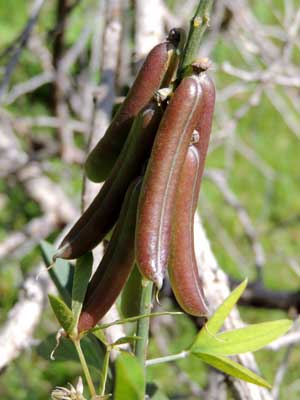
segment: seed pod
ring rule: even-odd
[[[131,182],[139,175],[144,162],[149,156],[157,129],[162,115],[162,108],[155,102],[151,100],[150,104],[143,109],[136,118],[124,147],[111,173],[98,194],[89,207],[82,215],[63,240],[53,259],[58,258],[71,259],[80,257],[84,253],[93,249],[106,235],[113,227],[118,217],[126,191]]]
[[[199,140],[195,145],[199,153],[201,162],[198,176],[201,182],[204,169],[206,156],[207,154],[212,124],[212,120],[214,111],[215,101],[215,87],[213,82],[206,72],[200,73],[200,80],[203,93],[203,107],[202,111],[199,116],[198,125],[197,123],[196,129],[199,134]]]
[[[207,316],[208,310],[205,299],[202,282],[198,273],[197,264],[194,249],[194,214],[196,209],[200,186],[200,181],[198,177],[200,171],[201,165],[199,154],[194,145],[190,145],[181,173],[176,195],[175,208],[173,216],[171,245],[170,250],[170,257],[168,267],[169,275],[171,286],[177,301],[183,310],[189,314],[196,316]]]
[[[120,216],[110,242],[102,260],[91,280],[89,284],[83,306],[83,310],[79,319],[78,328],[79,332],[85,331],[93,327],[103,317],[113,304],[121,291],[131,271],[134,264],[134,239],[138,199],[141,186],[141,179],[139,178],[130,185],[125,197]]]
[[[202,105],[202,91],[198,75],[193,75],[184,78],[176,90],[164,114],[157,133],[143,183],[138,210],[136,241],[136,256],[138,266],[142,275],[154,282],[158,288],[161,288],[164,274],[168,261],[170,242],[171,222],[177,186],[181,170]]]
[[[89,155],[85,164],[85,170],[87,175],[92,181],[101,182],[106,179],[114,164],[124,144],[133,122],[135,118],[140,111],[152,98],[156,90],[169,84],[176,70],[178,63],[179,55],[176,49],[181,42],[182,34],[182,30],[172,29],[166,41],[156,46],[150,51],[133,84],[125,100],[117,112],[112,122],[104,135]]]

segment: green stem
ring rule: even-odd
[[[90,372],[87,365],[84,355],[81,348],[80,341],[81,340],[74,340],[73,342],[77,351],[79,358],[88,386],[90,393],[91,397],[96,396],[96,391],[91,377]]]
[[[146,371],[145,366],[147,350],[149,330],[149,325],[150,319],[149,317],[138,320],[137,325],[137,334],[141,339],[138,340],[136,344],[135,351],[136,356],[144,369],[144,373],[146,376]],[[153,282],[143,279],[141,281],[142,287],[140,301],[140,308],[139,313],[140,315],[144,314],[148,314],[151,310],[152,302],[152,296]]]
[[[180,76],[185,68],[191,64],[197,58],[201,40],[204,33],[209,24],[210,19],[209,14],[212,6],[213,0],[200,0],[194,16],[190,22],[190,28],[188,37],[187,41],[180,64],[179,71]]]
[[[188,351],[183,351],[179,353],[178,354],[166,356],[158,358],[152,359],[146,361],[146,366],[156,365],[157,364],[175,361],[181,359],[183,359],[189,356],[190,352]]]
[[[99,389],[99,393],[102,397],[103,396],[105,395],[105,391],[107,379],[109,366],[110,352],[110,351],[111,350],[107,349],[104,359],[103,366],[102,375],[100,384]]]

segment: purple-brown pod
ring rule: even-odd
[[[91,152],[88,157],[85,164],[85,170],[89,179],[96,182],[103,182],[107,177],[117,159],[122,148],[135,118],[140,111],[151,99],[159,88],[164,87],[169,85],[176,71],[179,59],[178,48],[182,43],[182,30],[173,28],[170,32],[166,41],[157,45],[150,51],[135,80],[125,100],[118,110],[112,122],[104,135]]]
[[[62,241],[54,257],[55,258],[74,259],[93,249],[106,235],[113,227],[118,217],[126,191],[132,181],[139,176],[145,160],[149,157],[157,129],[163,112],[161,106],[156,103],[156,101],[151,101],[139,114],[136,118],[125,144],[108,178],[89,207],[82,215]]]
[[[79,333],[90,329],[96,325],[99,320],[103,317],[113,304],[117,298],[126,282],[134,264],[134,240],[138,199],[141,186],[141,178],[139,178],[131,184],[127,192],[117,224],[107,249],[88,287],[86,296],[83,305],[83,309],[78,322],[78,329]]]
[[[199,116],[198,122],[196,128],[199,136],[199,140],[195,144],[200,156],[201,163],[199,172],[198,176],[201,181],[204,169],[206,157],[208,149],[211,131],[213,115],[214,111],[215,103],[215,86],[213,81],[206,71],[210,65],[208,59],[203,59],[193,63],[195,69],[198,65],[199,70],[204,70],[200,74],[200,81],[203,93],[203,107],[201,112]]]
[[[202,282],[199,276],[194,248],[194,216],[197,204],[200,187],[200,182],[199,175],[201,167],[201,161],[197,150],[194,145],[190,145],[184,164],[180,174],[180,177],[177,189],[172,225],[172,232],[170,252],[170,257],[168,267],[169,276],[172,289],[178,303],[184,311],[193,316],[208,316],[208,310],[205,299]]]
[[[144,277],[154,282],[158,288],[161,288],[168,261],[170,244],[171,224],[176,192],[181,169],[196,125],[198,121],[198,116],[202,108],[202,90],[198,75],[193,74],[184,78],[176,89],[164,114],[157,133],[143,183],[138,210],[137,226],[135,247],[137,263],[141,273]]]

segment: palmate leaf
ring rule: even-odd
[[[193,353],[206,353],[224,355],[234,355],[249,352],[253,352],[258,350],[274,340],[287,332],[290,328],[293,322],[289,320],[279,320],[263,323],[255,324],[242,328],[223,332],[215,336],[208,336],[204,338],[204,336],[197,342],[197,346],[193,346]]]
[[[267,388],[271,388],[270,384],[262,378],[257,375],[250,370],[246,368],[234,361],[226,357],[220,355],[199,353],[200,354],[194,354],[203,361],[217,369],[222,371],[229,375],[254,384]]]
[[[114,400],[140,400],[144,398],[144,376],[141,364],[140,364],[135,356],[126,352],[122,352],[118,357],[116,361],[116,381],[114,391]]]
[[[75,321],[72,312],[68,307],[59,297],[49,294],[48,296],[52,308],[58,321],[63,328],[67,334],[71,334],[75,325]]]
[[[93,256],[91,252],[84,255],[77,260],[76,265],[74,269],[74,274],[72,292],[72,310],[74,317],[76,327],[77,326],[87,288],[90,277],[92,272],[93,260]]]
[[[222,327],[226,318],[229,314],[246,288],[247,280],[244,280],[239,286],[235,288],[219,307],[208,321],[203,329],[201,329],[197,336],[195,341],[191,348],[192,351],[203,344],[207,340],[218,333],[219,329]]]

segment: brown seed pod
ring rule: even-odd
[[[155,283],[159,289],[162,285],[164,274],[167,266],[169,254],[172,212],[173,213],[175,197],[180,173],[194,129],[198,120],[198,116],[202,108],[202,91],[198,75],[192,75],[184,78],[176,90],[164,114],[157,133],[143,183],[138,210],[136,241],[136,256],[138,266],[142,275]]]
[[[194,145],[190,145],[184,164],[180,174],[179,184],[177,190],[172,226],[172,235],[168,268],[171,286],[177,301],[183,310],[189,314],[196,316],[207,316],[208,310],[205,299],[202,282],[199,276],[194,249],[194,214],[196,209],[200,186],[199,174],[201,165],[199,154]]]
[[[106,179],[114,164],[124,144],[133,122],[135,118],[140,111],[151,99],[159,88],[164,87],[169,85],[176,71],[179,59],[178,46],[182,44],[183,31],[179,29],[172,29],[166,41],[156,46],[150,51],[133,84],[124,102],[120,107],[105,134],[90,153],[86,161],[85,166],[86,174],[92,181],[101,182]]]
[[[199,115],[198,123],[197,124],[196,129],[199,135],[199,139],[195,145],[199,153],[201,162],[198,176],[201,182],[204,169],[206,157],[208,149],[211,131],[213,115],[214,111],[215,103],[215,86],[213,81],[206,72],[200,73],[200,80],[203,93],[203,107],[202,111]]]
[[[88,251],[92,250],[105,236],[113,227],[118,217],[126,191],[131,182],[140,174],[144,161],[149,157],[154,139],[162,114],[162,108],[155,102],[151,100],[150,104],[143,109],[136,118],[124,147],[109,177],[89,207],[82,215],[62,241],[54,257],[58,258],[70,259],[77,258]]]
[[[79,333],[92,328],[103,317],[113,304],[120,293],[128,278],[134,264],[134,239],[138,199],[141,186],[141,177],[131,184],[127,192],[118,221],[110,242],[102,260],[91,280],[88,287],[86,296],[84,301],[83,308],[78,324],[78,329]]]

